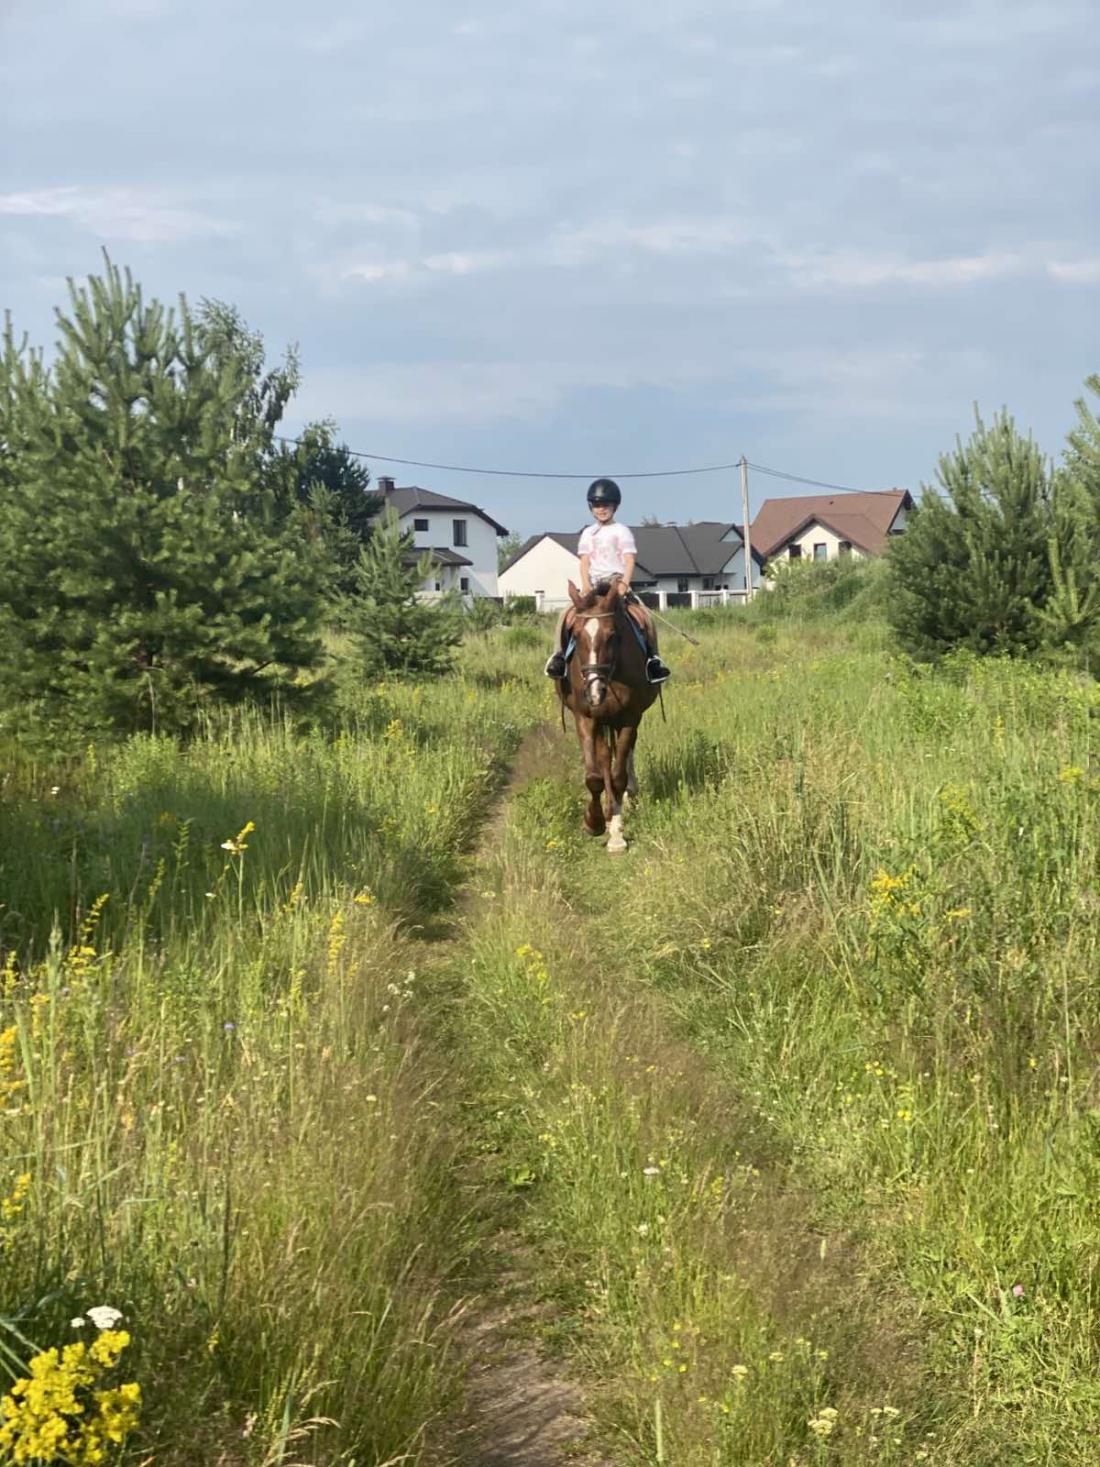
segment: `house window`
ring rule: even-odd
[[[704,577],[702,581],[702,590],[712,590],[715,588],[714,583],[714,577]]]
[[[826,543],[822,542],[818,542],[813,544],[813,557],[815,561],[825,561],[828,557],[828,547]]]
[[[851,542],[844,540],[839,542],[838,552],[841,557],[850,556],[852,550],[852,546]]]
[[[453,544],[457,547],[463,547],[467,546],[467,521],[457,519],[453,521]]]
[[[469,577],[464,576],[460,578],[460,588],[462,592],[469,592],[470,586]]]
[[[789,546],[788,555],[788,559],[795,560],[802,558],[802,548],[800,544],[793,544]]]
[[[441,586],[441,582],[437,580],[434,583],[434,589],[436,592],[440,592],[442,588]]]
[[[416,518],[414,521],[414,531],[419,532],[427,532],[430,528],[430,521],[426,518]]]
[[[684,594],[689,592],[689,578],[678,578],[677,585],[677,590],[678,594]]]

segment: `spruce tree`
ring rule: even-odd
[[[444,672],[450,667],[454,647],[461,638],[461,614],[455,601],[449,598],[437,603],[420,601],[417,592],[431,569],[430,554],[416,557],[410,535],[402,531],[397,515],[388,508],[377,522],[354,568],[354,593],[346,601],[344,623],[356,646],[358,671],[367,678],[435,676]]]
[[[1055,529],[1050,468],[1036,444],[1018,433],[1010,416],[1002,412],[987,426],[979,416],[971,439],[940,459],[937,475],[944,495],[927,488],[904,533],[891,545],[891,619],[904,646],[916,655],[929,658],[958,647],[978,652],[1028,653],[1044,640],[1043,612],[1054,585],[1050,548]]]
[[[291,522],[281,515],[263,470],[272,432],[293,381],[272,384],[216,314],[196,319],[182,299],[177,313],[144,298],[137,284],[108,261],[103,275],[70,290],[70,310],[56,313],[60,337],[52,363],[14,338],[9,319],[0,356],[0,643],[0,687],[5,697],[60,736],[106,730],[187,729],[207,706],[283,691],[319,659],[319,568]]]

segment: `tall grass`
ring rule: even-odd
[[[481,676],[485,658],[473,656],[470,672],[435,688],[366,689],[343,724],[325,737],[254,716],[218,727],[188,746],[136,738],[55,770],[9,760],[3,803],[1,1032],[0,1289],[0,1312],[21,1337],[41,1346],[64,1343],[72,1317],[103,1301],[124,1310],[146,1405],[137,1449],[161,1462],[382,1462],[416,1459],[429,1424],[455,1400],[448,1322],[454,1296],[441,1291],[462,1258],[464,1201],[454,1191],[451,1111],[438,1103],[447,1071],[421,1010],[423,952],[414,932],[452,901],[463,858],[508,756],[539,703],[525,688]]]
[[[1098,933],[1096,687],[1067,673],[962,660],[925,672],[889,656],[879,628],[809,612],[789,619],[700,614],[701,646],[676,645],[668,724],[648,718],[638,750],[643,799],[630,818],[631,854],[616,862],[578,833],[583,790],[571,736],[548,748],[478,860],[455,942],[423,943],[471,873],[470,843],[521,731],[552,710],[532,627],[499,628],[464,648],[460,672],[425,689],[365,689],[325,736],[259,718],[214,728],[188,747],[139,739],[51,768],[8,757],[2,793],[0,1092],[0,1358],[16,1336],[59,1344],[72,1316],[101,1301],[125,1309],[147,1406],[135,1452],[169,1463],[440,1461],[441,1418],[461,1408],[462,1332],[452,1328],[462,1279],[477,1276],[504,1231],[526,1288],[550,1301],[542,1336],[582,1377],[607,1450],[624,1462],[698,1465],[1093,1463],[1096,1453]]]
[[[488,1145],[520,1203],[520,1229],[538,1256],[536,1275],[565,1312],[558,1337],[593,1384],[597,1410],[630,1460],[706,1463],[933,1461],[1091,1463],[1096,1457],[1096,1141],[1097,801],[1090,735],[1100,696],[1091,682],[1015,664],[959,662],[925,673],[812,622],[764,641],[749,627],[716,627],[699,649],[680,648],[668,726],[649,720],[638,749],[643,802],[633,819],[633,852],[618,864],[580,843],[574,771],[537,780],[517,802],[507,863],[512,883],[499,930],[488,929],[470,973],[467,1048],[484,1059]]]

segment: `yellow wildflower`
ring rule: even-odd
[[[0,1404],[0,1452],[15,1464],[64,1462],[74,1467],[93,1467],[107,1461],[109,1447],[121,1444],[140,1421],[141,1387],[135,1382],[96,1390],[104,1375],[115,1367],[131,1339],[126,1331],[104,1330],[90,1347],[77,1343],[41,1352],[30,1361],[28,1377],[17,1379]]]
[[[255,822],[250,820],[241,828],[236,837],[232,837],[222,842],[220,847],[233,856],[242,855],[247,849],[247,837],[256,830]]]

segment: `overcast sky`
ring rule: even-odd
[[[352,447],[418,459],[595,475],[749,459],[855,487],[918,486],[973,415],[1006,404],[1051,454],[1058,452],[1086,374],[1100,369],[1100,51],[1093,0],[680,0],[535,0],[526,3],[168,0],[0,0],[0,301],[37,343],[49,344],[66,277],[96,271],[103,246],[155,295],[233,300],[275,353],[298,341],[306,377],[289,426],[331,415]],[[571,529],[584,520],[583,486],[392,469],[398,479],[474,499],[516,530]],[[627,518],[740,518],[735,475],[625,484]],[[752,506],[784,486],[756,478]]]

